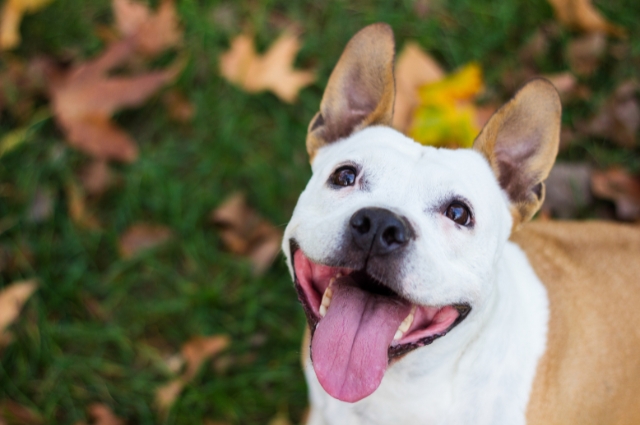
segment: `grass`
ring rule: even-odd
[[[282,258],[263,277],[253,277],[247,262],[223,251],[218,233],[208,223],[208,213],[233,191],[244,190],[252,206],[283,229],[310,174],[304,144],[307,123],[316,111],[329,74],[349,37],[369,22],[384,21],[393,25],[399,47],[408,39],[416,39],[450,70],[473,60],[481,62],[494,98],[503,99],[508,95],[501,85],[503,71],[519,67],[517,52],[539,25],[552,19],[552,10],[544,0],[509,2],[490,0],[431,1],[426,18],[414,13],[413,1],[298,1],[229,2],[185,0],[177,3],[184,26],[189,64],[176,85],[185,92],[198,111],[191,126],[172,124],[158,98],[139,109],[121,112],[116,120],[133,135],[140,145],[140,158],[135,164],[115,166],[121,183],[98,202],[96,208],[104,227],[100,232],[80,229],[70,221],[65,205],[65,185],[88,159],[69,148],[51,120],[42,125],[33,139],[0,159],[0,247],[17,259],[14,265],[0,270],[0,288],[20,279],[38,277],[40,286],[13,328],[17,340],[0,353],[0,400],[9,399],[35,410],[47,423],[70,424],[86,419],[86,407],[93,402],[103,402],[131,424],[170,424],[203,423],[204,418],[238,424],[266,423],[278,412],[286,412],[297,423],[306,405],[306,391],[299,365],[299,342],[305,322]],[[302,92],[298,104],[286,105],[270,94],[249,95],[226,83],[218,74],[218,56],[229,47],[229,39],[247,25],[254,30],[261,50],[281,32],[274,15],[302,23],[305,41],[296,64],[318,69],[319,81]],[[44,52],[59,58],[89,58],[103,49],[94,27],[112,22],[109,0],[57,0],[44,11],[27,17],[22,25],[23,43],[14,55],[28,59]],[[175,351],[193,335],[228,334],[233,341],[228,351],[234,363],[222,372],[207,365],[187,387],[166,417],[159,417],[153,403],[155,389],[171,378],[162,361],[162,352]],[[629,29],[629,51],[625,60],[611,61],[585,82],[594,90],[591,100],[571,104],[565,111],[565,123],[589,116],[620,81],[640,75],[640,3],[635,0],[596,2],[609,18]],[[173,243],[128,261],[118,257],[117,238],[124,229],[139,220],[169,225],[177,235]],[[626,152],[601,139],[586,139],[562,154],[566,160],[587,161],[602,166],[620,163],[637,172],[640,168],[637,149]],[[36,188],[47,188],[56,195],[53,215],[43,223],[33,224],[24,217]],[[543,73],[568,69],[563,51],[572,34],[566,30],[541,65]],[[215,23],[214,10],[222,5],[231,10],[237,24]],[[21,124],[5,114],[0,122],[0,135]],[[90,299],[101,308],[91,308]]]

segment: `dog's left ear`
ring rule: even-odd
[[[544,181],[552,167],[558,151],[561,119],[561,103],[557,91],[549,81],[542,79],[535,79],[520,89],[512,99],[495,113],[476,139],[473,148],[484,156],[489,162],[500,185],[509,197],[514,221],[513,228],[516,229],[520,224],[529,220],[535,214],[542,204],[545,193]]]
[[[310,122],[306,142],[308,154],[311,162],[319,148],[346,137],[359,130],[372,125],[391,125],[395,93],[393,69],[394,57],[394,36],[390,25],[378,23],[367,26],[352,37],[341,56],[331,75],[323,96],[319,111]]]

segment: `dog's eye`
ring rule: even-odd
[[[447,208],[445,214],[447,217],[456,223],[465,226],[469,225],[471,220],[471,214],[467,206],[457,201],[450,204]]]
[[[330,181],[332,185],[342,187],[351,186],[355,184],[357,173],[356,169],[352,166],[343,166],[334,171],[334,172],[331,176]]]

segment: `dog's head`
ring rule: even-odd
[[[378,387],[389,363],[410,351],[424,346],[445,335],[487,302],[495,281],[496,265],[512,230],[532,217],[543,201],[545,180],[558,150],[561,107],[557,93],[549,82],[539,79],[526,85],[491,118],[474,143],[473,149],[448,150],[422,146],[389,127],[394,110],[394,41],[390,26],[375,23],[356,34],[346,47],[331,76],[318,112],[309,125],[307,147],[314,174],[300,197],[285,234],[283,247],[312,333],[311,356],[316,375],[324,389],[335,398],[353,402],[368,396]]]

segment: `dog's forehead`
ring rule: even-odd
[[[325,177],[337,166],[346,162],[353,162],[362,167],[368,182],[374,185],[393,183],[399,191],[404,187],[410,190],[419,188],[429,188],[434,195],[457,194],[474,198],[486,192],[487,186],[497,186],[489,165],[481,155],[470,149],[450,150],[424,146],[388,127],[372,127],[361,131],[350,137],[320,150],[313,164],[313,172]]]

